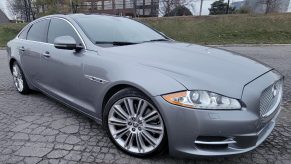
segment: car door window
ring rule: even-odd
[[[43,20],[33,24],[29,30],[27,36],[27,40],[29,40],[41,42],[46,42],[46,35],[45,35],[46,33],[49,21],[49,20],[45,19],[47,20]]]
[[[62,36],[70,36],[74,38],[78,44],[81,44],[81,41],[79,37],[76,32],[70,24],[64,20],[60,19],[52,19],[50,23],[49,29],[48,32],[48,43],[49,43],[53,44],[55,39],[56,38]]]

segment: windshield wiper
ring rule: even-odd
[[[153,39],[151,40],[139,42],[132,42],[116,41],[111,41],[113,42],[109,41],[96,41],[95,44],[110,44],[118,46],[129,45],[137,44],[142,43],[149,42],[164,41],[169,41],[169,39]]]
[[[139,43],[129,42],[125,42],[115,41],[111,42],[103,41],[96,41],[95,44],[110,44],[119,46],[126,45],[138,44]]]
[[[146,42],[150,42],[163,41],[169,41],[169,39],[151,39],[153,40],[143,41]]]

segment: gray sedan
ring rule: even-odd
[[[283,80],[282,75],[272,68],[258,62],[227,51],[186,43],[174,41],[165,35],[138,22],[127,18],[113,16],[75,14],[71,15],[54,15],[41,18],[30,23],[12,40],[8,43],[7,47],[10,68],[16,88],[21,94],[27,94],[32,90],[39,91],[92,118],[103,125],[113,143],[124,152],[137,157],[147,157],[167,151],[173,156],[190,157],[197,155],[208,156],[230,155],[250,151],[262,143],[268,136],[274,127],[276,118],[280,110]]]

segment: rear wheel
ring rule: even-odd
[[[17,63],[18,62],[14,62],[12,65],[12,73],[14,84],[18,92],[22,94],[26,94],[29,93],[30,90],[27,84],[23,73],[20,67]]]
[[[106,106],[104,111],[103,122],[106,128],[108,134],[111,139],[115,145],[128,154],[135,156],[142,157],[146,157],[154,155],[159,153],[163,151],[166,145],[166,133],[165,128],[162,117],[157,109],[153,104],[149,98],[139,91],[135,89],[125,89],[120,91],[111,97]]]

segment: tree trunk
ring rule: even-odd
[[[26,22],[30,22],[30,16],[28,7],[28,3],[27,0],[23,0],[24,4],[24,11],[26,19]]]
[[[203,3],[203,0],[201,0],[200,5],[200,10],[199,14],[201,17],[202,13]]]

